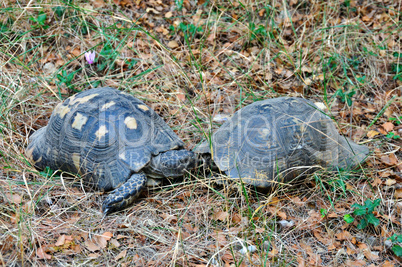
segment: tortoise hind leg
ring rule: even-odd
[[[119,187],[113,190],[107,197],[103,202],[102,206],[102,210],[105,216],[113,212],[118,211],[123,209],[132,203],[138,196],[144,187],[146,186],[147,178],[144,172],[138,172],[140,173],[135,173],[123,184]]]

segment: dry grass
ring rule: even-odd
[[[401,203],[397,195],[401,180],[401,139],[388,138],[382,124],[402,115],[401,81],[393,69],[396,64],[401,64],[401,1],[199,1],[184,1],[180,10],[180,1],[80,1],[5,1],[0,12],[0,137],[0,262],[4,265],[44,265],[201,266],[356,266],[398,266],[398,259],[386,244],[386,239],[393,234],[401,234]],[[340,132],[368,145],[373,153],[361,170],[354,173],[338,172],[319,172],[297,185],[287,185],[268,193],[241,186],[218,186],[204,174],[195,171],[182,179],[167,181],[161,189],[144,192],[131,208],[104,218],[101,213],[101,203],[105,196],[81,186],[79,177],[62,173],[49,174],[35,170],[25,159],[24,152],[30,134],[46,124],[54,106],[73,93],[96,86],[110,86],[126,91],[144,101],[162,116],[191,149],[220,125],[212,120],[219,115],[231,116],[238,108],[258,100],[286,95],[303,97],[325,103],[340,127]],[[353,212],[352,203],[363,204],[366,199],[382,199],[374,215],[381,220],[378,227],[370,226],[362,230],[356,228],[357,223],[347,224],[342,217]],[[97,63],[89,66],[82,55],[89,50],[97,51]],[[241,254],[241,248],[255,246],[256,252]],[[394,133],[401,135],[402,128],[395,123]],[[340,100],[343,96],[351,100],[351,107]],[[46,17],[42,25],[37,21],[44,13]],[[378,131],[379,135],[367,135],[370,130]],[[293,224],[282,226],[284,220]],[[71,80],[66,76],[75,73]]]

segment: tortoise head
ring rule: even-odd
[[[184,175],[185,171],[193,169],[196,167],[198,160],[196,155],[194,152],[183,149],[181,150],[170,150],[160,154],[153,157],[148,165],[145,170],[148,176],[156,178],[167,177],[178,177]]]

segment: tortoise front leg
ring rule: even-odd
[[[132,203],[138,196],[143,188],[146,186],[147,178],[144,172],[138,172],[140,173],[135,173],[123,184],[119,187],[113,190],[107,197],[103,202],[102,206],[102,210],[105,216],[113,212],[123,209]]]

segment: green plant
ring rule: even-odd
[[[185,36],[192,35],[190,36],[194,36],[197,32],[201,32],[204,30],[200,27],[198,27],[193,24],[186,24],[182,22],[181,22],[178,27],[178,30],[182,31]]]
[[[250,33],[251,31],[250,37],[250,41],[252,41],[255,39],[260,40],[267,37],[268,35],[266,28],[262,25],[258,25],[258,27],[257,27],[254,22],[253,24],[252,21],[249,25]]]
[[[394,139],[396,140],[400,138],[401,137],[393,132],[389,132],[386,136],[387,138]]]
[[[358,223],[357,228],[360,229],[364,229],[370,224],[377,226],[379,225],[379,219],[374,216],[373,212],[376,207],[380,204],[381,200],[382,199],[377,199],[373,201],[369,199],[367,199],[364,204],[365,205],[361,205],[356,203],[351,206],[351,207],[356,209],[352,213],[360,219],[359,225]],[[352,215],[348,214],[347,213],[344,217],[344,220],[348,223],[352,223],[355,219]]]
[[[347,58],[347,61],[348,63],[353,69],[357,70],[362,62],[360,61],[358,57],[353,57],[351,58]]]
[[[101,55],[104,59],[101,63],[97,65],[98,70],[101,71],[105,69],[107,67],[111,69],[113,68],[114,64],[115,61],[118,55],[118,54],[114,48],[108,43],[107,44],[103,46],[102,50],[100,52],[100,57]]]
[[[399,245],[394,243],[402,243],[402,235],[399,235],[395,234],[388,238],[388,240],[391,240],[393,244],[392,249],[396,256],[401,257],[402,257],[402,247]]]
[[[58,171],[55,171],[48,167],[45,168],[45,169],[39,172],[41,176],[48,178],[54,176],[54,174]]]
[[[0,33],[4,33],[8,31],[9,29],[9,27],[8,23],[1,23],[0,21]]]
[[[356,91],[354,89],[346,91],[345,91],[342,89],[338,89],[335,94],[335,96],[340,98],[341,102],[344,103],[346,102],[348,106],[351,106],[352,104],[352,98],[356,93]]]
[[[62,6],[55,6],[57,7],[53,7],[52,9],[54,12],[58,17],[62,17],[64,14],[66,10],[66,8]]]
[[[178,12],[179,11],[183,8],[183,4],[184,0],[175,0],[175,3],[177,7]]]
[[[395,80],[396,79],[400,79],[398,80],[402,81],[402,64],[396,63],[394,63],[390,66],[392,66],[392,72],[396,73],[394,74],[396,75],[392,78]]]
[[[394,124],[399,125],[402,123],[402,116],[398,116],[400,117],[389,118],[389,120],[393,122]]]
[[[46,12],[45,14],[43,11],[40,11],[37,17],[30,16],[32,17],[28,18],[37,25],[32,25],[31,27],[35,29],[38,28],[46,29],[50,26],[46,25],[45,26],[45,22],[47,18]]]
[[[392,117],[388,119],[394,124],[397,125],[401,125],[402,121],[402,116],[398,116],[400,117]],[[399,135],[394,132],[390,132],[385,136],[388,138],[394,139],[396,140],[402,137],[399,136],[401,135]]]
[[[63,69],[61,74],[57,74],[57,79],[59,80],[58,84],[60,85],[64,83],[69,89],[74,89],[72,83],[72,81],[74,77],[76,72],[72,72],[68,74],[67,74],[66,70]]]
[[[13,22],[9,17],[6,22],[2,23],[1,21],[0,24],[0,41],[2,41],[4,39],[8,39],[8,35],[10,31],[11,25],[12,27]]]
[[[320,208],[320,213],[322,218],[325,218],[323,217],[327,216],[328,212],[327,210],[322,208],[321,210]]]
[[[393,78],[394,80],[396,79],[400,79],[398,80],[402,81],[402,64],[398,62],[399,63],[392,63],[391,67],[393,73],[394,71],[395,75]],[[395,58],[400,59],[402,55],[401,53],[395,52],[394,51],[393,55]]]
[[[323,63],[323,70],[326,72],[334,72],[337,68],[339,64],[339,58],[338,60],[339,55],[335,54],[328,58],[326,62]]]

